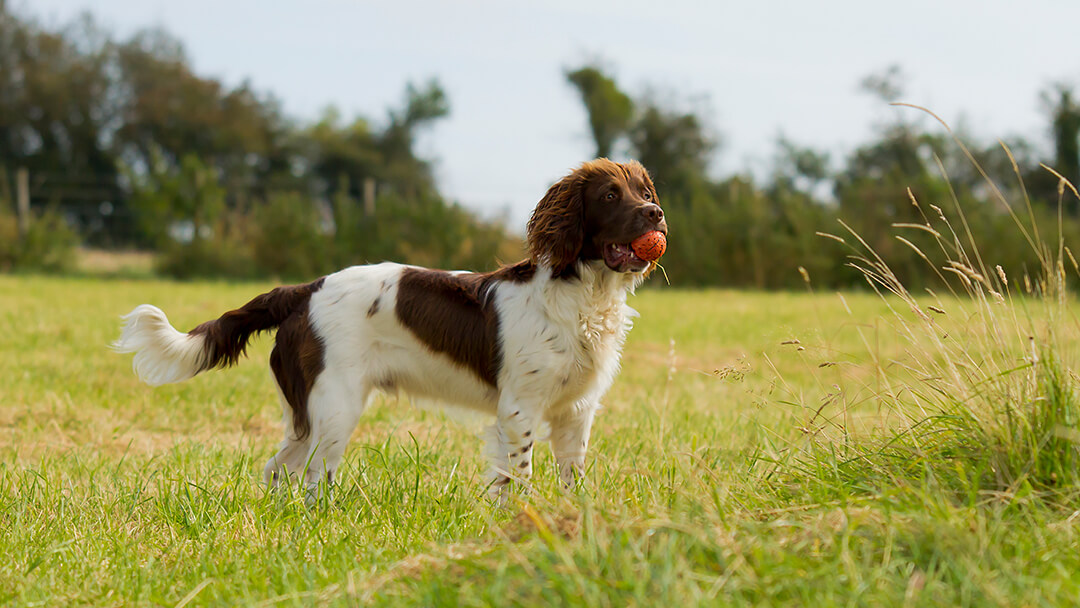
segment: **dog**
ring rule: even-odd
[[[333,481],[351,435],[372,394],[378,391],[463,406],[496,416],[486,435],[490,494],[503,500],[512,479],[527,484],[532,472],[532,454],[539,424],[545,421],[562,483],[571,488],[583,474],[591,427],[602,398],[617,374],[623,345],[636,313],[626,305],[627,297],[657,265],[637,256],[629,243],[654,230],[667,235],[667,224],[649,173],[637,162],[618,163],[602,158],[587,162],[550,187],[527,222],[528,259],[489,273],[450,272],[388,262],[347,268],[306,284],[279,287],[185,333],[175,330],[161,309],[144,303],[127,315],[115,351],[134,354],[133,367],[139,378],[152,386],[183,381],[205,371],[235,365],[253,334],[278,328],[270,362],[284,414],[285,439],[263,469],[266,482],[275,486],[281,474],[301,476],[308,489]]]

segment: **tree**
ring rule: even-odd
[[[587,111],[591,133],[596,146],[596,157],[608,157],[612,155],[613,147],[616,140],[626,133],[633,117],[634,105],[629,96],[619,90],[613,78],[607,75],[598,66],[590,65],[572,71],[568,70],[564,73],[567,79],[578,91]]]
[[[686,193],[697,183],[705,179],[709,158],[718,143],[707,134],[702,120],[693,112],[684,112],[669,110],[661,107],[654,102],[649,101],[641,105],[645,108],[630,128],[629,136],[634,154],[639,161],[648,168],[659,188],[669,191]]]
[[[1060,83],[1053,86],[1050,90],[1043,93],[1043,103],[1047,108],[1051,118],[1051,125],[1055,154],[1055,169],[1075,186],[1080,187],[1080,106],[1075,99],[1072,87]],[[1070,207],[1074,214],[1078,214],[1079,208],[1074,205]]]
[[[382,154],[377,145],[376,134],[372,133],[368,121],[362,118],[356,118],[350,124],[342,125],[340,113],[335,107],[327,107],[318,121],[299,135],[301,154],[307,161],[310,175],[321,182],[320,189],[334,194],[344,188],[349,196],[359,197],[361,192],[352,189],[360,188],[365,178],[376,178],[383,163]]]
[[[287,128],[276,100],[270,96],[260,96],[246,83],[230,91],[216,79],[201,77],[192,71],[180,42],[163,30],[146,30],[138,33],[118,48],[117,60],[122,88],[123,123],[118,132],[118,145],[123,158],[140,170],[147,170],[151,162],[159,162],[151,156],[160,153],[162,162],[178,167],[184,155],[194,154],[235,181],[256,176],[261,177],[286,170],[289,164],[285,147]]]
[[[326,109],[319,121],[300,135],[302,156],[308,161],[312,175],[320,182],[320,189],[335,195],[342,186],[350,188],[349,196],[358,197],[366,179],[375,179],[382,188],[388,188],[411,198],[435,193],[436,187],[429,163],[416,155],[414,148],[418,134],[449,113],[449,105],[443,90],[436,80],[431,80],[421,87],[408,83],[401,108],[389,108],[387,124],[381,130],[372,128],[368,120],[358,117],[343,126],[339,111],[332,107]]]
[[[444,90],[436,79],[431,79],[420,88],[410,82],[406,85],[405,98],[402,108],[388,110],[389,120],[388,125],[376,138],[376,144],[383,161],[381,179],[390,186],[410,197],[434,191],[434,181],[429,163],[417,157],[414,150],[416,136],[422,130],[431,126],[435,121],[448,115],[450,110]]]
[[[831,176],[829,165],[829,156],[827,152],[820,152],[808,147],[802,147],[781,135],[777,141],[777,154],[774,160],[774,182],[784,184],[792,188],[812,193],[815,188]]]
[[[45,31],[29,20],[21,20],[7,13],[0,13],[0,158],[12,160],[36,172],[97,174],[115,178],[115,165],[106,147],[117,112],[111,103],[112,90],[108,69],[112,46],[88,16],[57,32]]]

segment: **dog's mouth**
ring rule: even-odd
[[[629,243],[625,244],[610,243],[602,247],[602,252],[603,258],[607,266],[612,270],[619,272],[639,272],[643,271],[649,267],[650,263],[636,255]]]

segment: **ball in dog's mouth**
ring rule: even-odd
[[[630,243],[630,247],[639,258],[649,262],[657,261],[664,253],[666,249],[666,238],[665,234],[657,230],[653,230],[642,235]]]

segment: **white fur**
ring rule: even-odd
[[[635,312],[626,305],[626,295],[640,283],[643,275],[612,272],[599,263],[578,265],[580,279],[552,279],[550,271],[542,266],[528,283],[496,282],[491,295],[499,317],[502,364],[496,389],[481,381],[473,372],[444,354],[433,352],[400,323],[394,311],[399,279],[406,266],[391,263],[353,267],[328,276],[310,301],[310,319],[325,348],[325,364],[309,399],[311,430],[306,450],[287,437],[278,455],[267,466],[267,474],[283,465],[292,472],[305,469],[307,482],[314,483],[337,468],[350,435],[373,390],[388,382],[408,396],[464,407],[495,415],[496,421],[487,434],[493,493],[501,494],[510,478],[525,481],[531,473],[531,447],[541,423],[548,423],[562,479],[569,485],[583,471],[589,431],[600,400],[618,372],[621,349]],[[381,303],[377,313],[369,317],[364,313],[377,297]]]
[[[406,266],[390,263],[352,267],[328,276],[309,301],[309,320],[324,347],[324,368],[316,379],[308,399],[310,434],[299,440],[293,432],[290,406],[280,394],[286,427],[285,440],[263,470],[272,483],[281,469],[303,476],[309,487],[333,477],[352,433],[374,390],[389,387],[416,398],[461,406],[496,416],[487,434],[492,492],[502,498],[511,479],[526,482],[532,471],[532,447],[541,425],[547,426],[562,480],[569,486],[583,473],[590,429],[602,397],[617,374],[622,346],[635,312],[626,305],[627,295],[643,280],[643,274],[611,272],[602,262],[579,263],[577,279],[555,279],[543,265],[528,282],[495,281],[488,295],[498,315],[502,364],[495,389],[446,354],[433,352],[399,321],[395,311],[399,280]],[[203,337],[176,332],[160,309],[144,304],[127,316],[122,336],[114,346],[119,352],[135,352],[134,367],[140,378],[153,385],[191,378],[203,364]],[[375,314],[366,314],[376,299],[380,303]]]
[[[111,347],[118,353],[135,353],[133,360],[133,369],[141,380],[153,386],[184,381],[191,378],[201,369],[204,359],[204,338],[200,335],[194,336],[180,332],[173,328],[162,310],[149,304],[144,304],[137,307],[130,313],[122,317],[125,322],[121,336]]]

